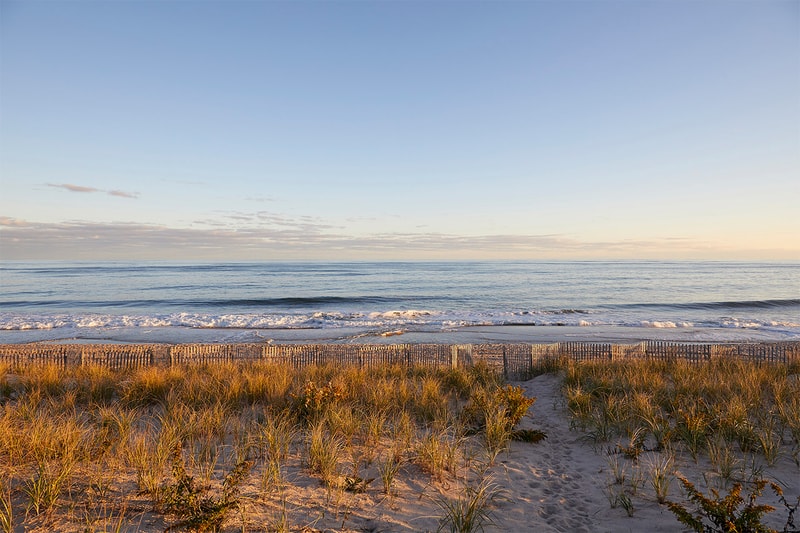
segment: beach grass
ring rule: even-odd
[[[347,530],[355,507],[368,505],[389,513],[403,489],[425,498],[441,513],[436,522],[441,530],[479,530],[492,525],[498,492],[492,472],[516,435],[530,435],[530,443],[547,437],[544,432],[515,430],[535,400],[519,386],[506,383],[485,365],[446,369],[394,365],[363,368],[320,365],[298,368],[260,362],[112,369],[97,366],[3,365],[0,383],[0,528],[4,531],[192,530],[283,531]],[[564,359],[548,371],[561,377],[562,405],[577,435],[581,433],[606,460],[610,477],[602,488],[611,504],[632,516],[646,499],[681,506],[680,458],[710,463],[720,490],[762,480],[764,469],[789,456],[800,469],[800,381],[797,367],[719,359],[701,363],[664,361],[574,362]]]
[[[391,496],[399,478],[424,476],[429,484],[445,485],[467,479],[468,462],[484,447],[492,458],[506,444],[511,426],[506,412],[524,415],[520,394],[510,397],[499,379],[484,367],[440,370],[422,367],[387,366],[371,368],[312,366],[299,369],[257,362],[193,365],[112,370],[98,365],[63,368],[47,364],[4,368],[2,408],[0,415],[0,509],[2,530],[96,530],[111,522],[128,528],[137,521],[150,523],[144,530],[184,529],[217,531],[277,516],[276,529],[292,530],[292,509],[287,508],[288,487],[321,485],[327,491],[324,501],[312,503],[330,514],[346,516],[346,493],[371,491]],[[492,424],[483,422],[468,437],[466,429],[476,416],[487,422],[495,410],[503,415],[503,436],[487,436]],[[491,413],[484,405],[487,397],[492,399]],[[476,509],[482,517],[489,510]]]

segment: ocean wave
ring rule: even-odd
[[[329,311],[256,313],[210,313],[178,312],[158,314],[68,313],[40,313],[0,312],[0,330],[49,330],[63,328],[96,329],[107,328],[163,328],[167,327],[233,329],[311,329],[360,328],[364,329],[407,328],[422,330],[450,330],[470,326],[613,326],[655,328],[765,328],[791,330],[800,329],[800,322],[793,317],[777,320],[772,317],[731,317],[694,319],[690,317],[675,317],[674,313],[663,316],[653,313],[649,315],[593,311],[563,313],[559,311],[491,311],[416,309],[390,309],[383,311],[346,312],[333,310]]]
[[[42,307],[61,308],[149,308],[170,307],[202,309],[207,308],[233,308],[237,309],[246,308],[261,308],[294,309],[335,306],[342,307],[354,305],[374,305],[400,303],[410,301],[426,301],[434,298],[422,296],[407,297],[403,296],[311,296],[307,297],[249,298],[214,299],[173,299],[169,300],[151,299],[102,300],[104,301],[86,300],[52,299],[44,301],[28,300],[8,300],[1,302],[4,308],[11,309],[19,307],[30,308]]]
[[[709,310],[732,309],[740,310],[755,309],[764,310],[796,307],[800,308],[800,299],[773,299],[769,300],[753,300],[731,301],[671,303],[642,303],[620,304],[602,306],[605,308],[652,309],[666,309],[668,308],[682,310]]]

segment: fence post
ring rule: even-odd
[[[451,368],[455,370],[456,369],[458,368],[458,345],[452,345],[451,348]]]

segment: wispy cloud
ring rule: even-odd
[[[104,193],[113,196],[134,199],[138,197],[138,193],[136,193],[118,190],[105,190],[92,187],[78,185],[74,184],[66,183],[59,184],[47,183],[47,186],[55,188],[59,188],[70,192],[81,193]]]
[[[244,198],[247,201],[256,202],[260,203],[273,202],[277,201],[273,197],[269,196],[252,196]]]
[[[118,190],[110,190],[112,191],[107,191],[107,194],[114,196],[125,198],[129,198],[134,199],[138,197],[138,194],[136,193],[127,192]]]
[[[95,188],[66,183],[62,184],[56,184],[48,183],[47,186],[51,187],[64,189],[71,192],[86,193],[101,192],[99,189]]]
[[[709,243],[680,237],[652,240],[628,240],[591,242],[560,234],[540,235],[483,235],[471,236],[434,233],[389,233],[365,235],[349,235],[331,231],[329,226],[274,216],[272,225],[238,227],[232,226],[213,226],[180,228],[138,223],[103,223],[80,221],[53,223],[32,222],[8,217],[0,217],[0,241],[3,259],[167,259],[200,260],[231,259],[254,260],[316,259],[320,260],[485,259],[656,259],[671,258],[704,259],[769,257],[775,259],[798,259],[800,250],[730,250]]]

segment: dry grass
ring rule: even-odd
[[[675,466],[677,457],[687,455],[695,464],[702,460],[714,471],[706,479],[712,490],[728,488],[732,484],[761,482],[765,466],[774,465],[781,456],[791,456],[800,468],[800,377],[797,366],[748,362],[734,359],[717,359],[701,363],[682,361],[631,361],[608,363],[566,363],[563,368],[564,376],[563,390],[566,405],[572,417],[573,426],[583,429],[598,448],[608,451],[613,479],[608,483],[611,506],[621,504],[620,495],[637,493],[638,487],[613,488],[625,484],[625,474],[643,466],[648,492],[645,496],[665,505],[673,496],[673,482],[681,476]],[[648,452],[641,466],[639,459],[641,452]]]
[[[519,404],[505,406],[501,381],[486,368],[435,370],[431,368],[391,366],[365,369],[320,366],[298,369],[261,363],[224,364],[114,370],[92,366],[63,369],[53,365],[0,368],[0,528],[4,531],[80,531],[193,529],[246,531],[255,522],[269,530],[315,529],[315,523],[304,522],[303,506],[346,523],[351,492],[391,497],[399,479],[417,479],[424,470],[431,485],[455,483],[471,495],[467,473],[480,449],[492,456],[507,443],[506,436],[485,435],[492,425],[485,422],[466,436],[473,418],[489,421],[488,415],[521,410]],[[288,488],[316,485],[326,488],[324,501],[304,502],[292,500]],[[482,398],[493,398],[492,411],[475,413],[474,404]],[[482,519],[489,514],[489,500],[473,511]]]
[[[298,369],[258,362],[114,370],[90,366],[64,369],[49,365],[0,368],[0,531],[162,531],[171,527],[217,530],[313,531],[324,528],[318,520],[333,520],[344,530],[356,499],[391,506],[398,487],[413,484],[455,491],[456,499],[439,499],[442,529],[463,530],[491,523],[492,485],[481,484],[496,458],[507,448],[515,426],[533,402],[518,388],[507,386],[485,366],[446,370],[396,366],[365,368],[317,366]],[[790,455],[800,465],[800,380],[794,367],[717,360],[705,363],[666,362],[562,363],[564,401],[575,427],[585,432],[598,448],[609,453],[608,502],[633,514],[638,497],[667,502],[678,489],[674,467],[680,454],[712,465],[722,486],[758,479],[763,466]]]

